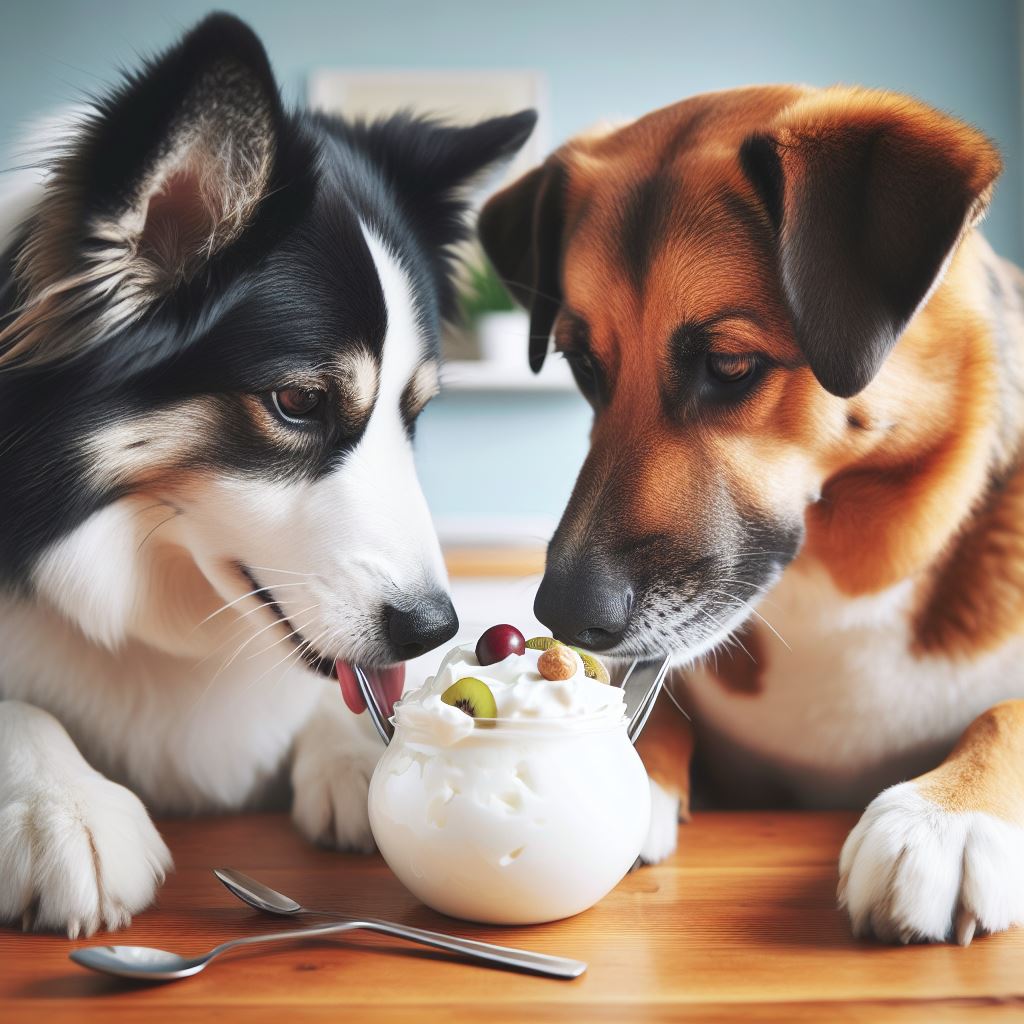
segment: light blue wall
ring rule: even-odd
[[[446,0],[335,2],[316,0],[253,0],[221,5],[247,18],[262,36],[290,99],[302,98],[308,69],[320,65],[542,69],[549,78],[553,137],[555,142],[603,117],[636,115],[694,92],[765,81],[853,82],[908,91],[979,125],[1000,144],[1007,165],[985,231],[999,250],[1020,262],[1024,257],[1019,6],[1014,0],[725,0],[630,0],[626,2],[535,0]],[[423,480],[435,512],[444,517],[557,515],[584,449],[587,418],[584,405],[572,396],[544,395],[521,398],[450,395],[429,408],[421,425],[419,447]],[[64,103],[109,79],[112,67],[169,42],[178,32],[210,8],[203,0],[93,0],[41,0],[5,4],[0,42],[0,146],[9,143],[17,127],[32,112]]]

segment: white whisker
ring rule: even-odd
[[[300,644],[295,646],[288,654],[262,673],[245,687],[245,692],[249,692],[269,674],[293,658],[301,658],[304,647]],[[327,630],[322,630],[314,640],[306,640],[305,644],[311,647],[314,643],[318,643]],[[300,631],[308,627],[309,622],[297,628]],[[282,678],[288,674],[289,668],[282,674]],[[277,679],[273,685],[277,684],[281,679]]]
[[[298,628],[293,628],[292,631],[276,639],[269,645],[259,651],[250,654],[246,660],[252,660],[265,654],[280,644],[296,636],[300,636],[304,642],[306,642],[302,634],[302,630]],[[308,611],[315,610],[319,611],[320,603],[300,611],[297,615],[301,615]]]
[[[249,566],[250,569],[261,572],[274,572],[305,577],[312,577],[317,575],[316,573],[300,572],[292,570],[261,566]]]
[[[248,592],[221,606],[213,612],[208,615],[193,627],[193,632],[218,615],[249,597],[271,589],[269,586],[262,586]],[[293,583],[286,583],[274,585],[275,590],[287,587],[304,586],[300,581]]]
[[[716,593],[729,598],[734,602],[736,607],[744,609],[758,618],[776,637],[788,650],[793,650],[788,643],[771,623],[752,605],[742,600],[738,597],[726,591],[713,589],[708,592]]]
[[[286,627],[290,624],[275,616],[273,621],[262,628],[253,634],[240,645],[229,660],[223,667],[222,671],[230,666],[246,647],[261,635],[271,629],[277,624]],[[318,602],[303,609],[296,613],[296,617],[319,608],[320,604]],[[293,627],[293,632],[286,635],[290,636],[297,632]],[[281,640],[275,642],[273,646]]]

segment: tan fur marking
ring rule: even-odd
[[[368,414],[376,402],[379,389],[379,363],[365,350],[359,349],[342,357],[339,363],[339,378],[343,394],[343,401],[348,407],[347,412],[353,418],[362,418]]]
[[[414,373],[411,382],[413,405],[414,411],[418,412],[434,397],[440,392],[440,378],[438,365],[435,361],[431,360],[419,365]]]
[[[923,796],[949,811],[981,811],[1017,824],[1024,824],[1024,701],[1016,700],[999,704],[980,715],[966,730],[952,752],[940,766],[916,780]]]
[[[218,418],[216,406],[212,399],[199,398],[183,401],[165,409],[119,421],[99,430],[87,440],[85,447],[92,460],[91,475],[94,485],[100,488],[134,486],[174,469],[198,449],[202,449],[216,437]]]

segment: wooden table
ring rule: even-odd
[[[407,894],[379,859],[339,855],[306,846],[283,816],[259,816],[164,822],[162,827],[178,866],[161,894],[159,906],[143,914],[115,940],[191,953],[205,950],[224,938],[289,927],[289,922],[262,916],[235,901],[210,874],[211,865],[237,866],[310,905],[360,912],[588,960],[590,970],[577,981],[562,982],[467,966],[444,955],[382,937],[363,935],[240,952],[214,965],[203,975],[164,986],[142,987],[88,973],[67,961],[67,951],[83,943],[0,930],[0,1022],[231,1020],[297,1024],[306,1020],[426,1022],[485,1021],[489,1024],[675,1020],[926,1021],[1024,1017],[1024,931],[982,939],[966,950],[950,946],[891,948],[853,941],[833,901],[838,847],[854,818],[846,814],[705,814],[682,829],[682,852],[666,864],[632,873],[602,904],[577,918],[544,927],[503,929],[462,924],[429,912]],[[112,941],[96,935],[89,943]]]

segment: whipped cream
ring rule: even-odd
[[[497,717],[502,720],[566,720],[564,725],[601,720],[617,721],[623,717],[625,709],[622,689],[586,677],[582,659],[573,651],[577,671],[566,680],[549,681],[540,674],[536,664],[543,652],[528,649],[521,655],[512,654],[496,664],[481,667],[472,644],[465,644],[449,651],[435,675],[428,678],[422,687],[404,695],[396,710],[399,722],[429,737],[432,742],[445,746],[453,744],[471,734],[475,727],[474,719],[460,709],[445,703],[441,695],[453,684],[465,677],[478,678],[490,688],[497,706]]]

